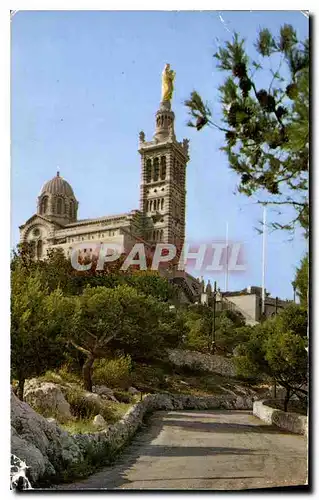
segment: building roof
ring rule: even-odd
[[[131,215],[131,212],[126,212],[128,213],[124,213],[107,216],[97,217],[99,218],[85,219],[81,219],[71,223],[65,225],[65,228],[69,228],[79,226],[92,224],[104,222],[109,222],[113,221],[117,222],[119,220],[123,220]]]
[[[70,184],[64,179],[60,176],[59,172],[57,172],[57,175],[53,178],[45,183],[42,188],[40,194],[40,196],[47,193],[55,195],[62,195],[67,196],[74,197],[74,193],[72,188]]]

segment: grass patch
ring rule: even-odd
[[[102,415],[108,423],[114,423],[122,418],[132,405],[131,403],[117,403],[110,401],[109,400],[106,404],[107,407],[109,412],[109,418],[107,419]]]
[[[48,382],[62,385],[68,383],[75,383],[80,386],[82,386],[82,380],[80,376],[74,372],[70,372],[66,366],[62,366],[59,370],[55,371],[48,370],[44,375],[38,377],[38,380],[45,382]]]
[[[94,426],[92,420],[90,420],[79,419],[74,421],[69,421],[66,423],[60,425],[62,428],[71,434],[86,434],[95,432],[99,431]]]
[[[60,424],[62,428],[71,434],[85,434],[89,433],[98,432],[98,428],[94,427],[93,422],[94,416],[98,414],[102,415],[106,422],[108,426],[114,424],[123,417],[128,410],[132,405],[124,403],[117,403],[109,401],[106,401],[102,407],[94,407],[94,411],[92,411],[92,406],[84,412],[86,416],[85,417],[79,416],[74,420],[70,420],[61,424]],[[82,410],[79,415],[83,415]],[[73,407],[73,413],[74,411],[74,405]]]

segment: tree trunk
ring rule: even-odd
[[[82,373],[83,373],[84,389],[87,391],[92,392],[92,369],[94,361],[95,360],[94,356],[90,355],[91,356],[88,356],[83,366]]]
[[[286,389],[286,393],[284,401],[284,411],[287,412],[289,400],[290,399],[291,391],[290,389]]]
[[[277,398],[276,383],[276,380],[273,380],[273,392],[272,396],[274,400],[275,399]]]
[[[25,379],[24,377],[20,377],[18,381],[18,389],[17,393],[18,397],[21,401],[23,401],[23,397],[24,389]]]

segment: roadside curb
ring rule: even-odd
[[[308,435],[308,417],[297,413],[287,412],[270,407],[273,400],[262,400],[260,401],[255,401],[253,404],[253,414],[268,424],[273,424],[282,429],[289,431],[293,433],[304,435],[306,438]]]

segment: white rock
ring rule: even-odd
[[[53,424],[57,424],[57,422],[55,418],[48,418],[46,419],[49,423]]]
[[[101,429],[103,429],[107,427],[107,424],[105,420],[102,415],[99,414],[95,416],[93,420],[93,424],[96,428]]]
[[[46,412],[50,414],[55,415],[58,420],[63,421],[73,418],[72,417],[69,404],[63,394],[59,385],[51,383],[38,381],[37,379],[31,379],[26,381],[24,391],[24,400],[33,407],[33,408],[42,412]]]
[[[131,386],[132,387],[129,387],[128,391],[131,395],[135,395],[140,393],[140,391],[138,391],[135,387]]]
[[[96,385],[98,386],[93,386],[92,391],[97,394],[101,396],[103,395],[106,396],[114,396],[114,394],[113,390],[104,385]]]

